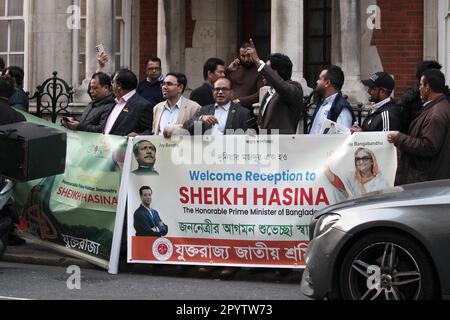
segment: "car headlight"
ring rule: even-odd
[[[316,225],[314,233],[314,238],[318,237],[324,234],[330,230],[339,220],[341,216],[337,214],[328,214],[319,218],[319,220]]]

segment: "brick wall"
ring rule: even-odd
[[[158,10],[158,0],[141,0],[140,7],[141,5],[140,12],[140,76],[139,74],[140,79],[145,78],[145,67],[148,60],[151,56],[157,56],[157,32]]]
[[[389,73],[394,75],[396,80],[396,98],[399,99],[407,87],[415,83],[415,76],[417,64],[423,60],[423,33],[424,13],[423,0],[378,0],[377,3],[381,10],[381,30],[375,30],[372,41],[372,45],[377,46],[385,72]]]

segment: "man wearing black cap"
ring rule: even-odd
[[[401,107],[397,105],[391,97],[391,95],[395,87],[395,81],[390,75],[384,72],[378,72],[370,76],[369,80],[363,80],[362,83],[368,87],[368,92],[370,96],[369,101],[373,103],[369,115],[364,122],[361,128],[357,126],[353,126],[351,130],[353,132],[387,131],[397,131],[400,127],[400,119]]]

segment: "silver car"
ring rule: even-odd
[[[301,289],[303,294],[315,299],[382,300],[413,300],[450,299],[450,179],[398,187],[389,191],[374,193],[365,197],[355,198],[327,208],[319,213],[311,222],[311,240],[306,257],[306,268],[302,276]]]

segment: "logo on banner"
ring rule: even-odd
[[[160,261],[166,261],[170,259],[173,253],[173,245],[170,240],[169,240],[165,238],[158,238],[154,243],[152,249],[153,254],[156,259]]]
[[[88,146],[87,153],[94,156],[95,158],[102,159],[106,159],[109,155],[111,151],[110,144],[108,140],[106,139],[102,139],[101,144],[91,144]]]

